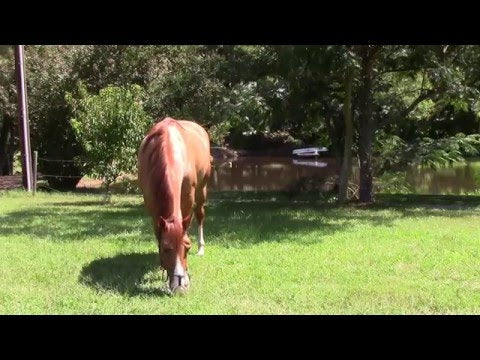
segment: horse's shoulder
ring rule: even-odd
[[[209,142],[209,135],[203,126],[194,121],[188,120],[178,120],[173,118],[167,117],[162,120],[157,122],[150,131],[149,135],[153,136],[168,132],[166,130],[174,128],[180,131],[184,139],[187,143],[191,141],[197,141],[199,136],[208,146]]]
[[[207,136],[208,138],[208,134],[204,127],[197,123],[197,122],[185,120],[179,120],[178,122],[183,129],[187,131],[190,131],[202,136]]]

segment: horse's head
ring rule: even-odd
[[[185,294],[189,286],[189,281],[187,255],[191,245],[190,239],[188,237],[187,232],[191,219],[191,214],[183,219],[174,216],[167,219],[160,217],[158,221],[158,225],[160,232],[159,246],[161,266],[167,271],[169,282],[169,288],[174,293]]]

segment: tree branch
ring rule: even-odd
[[[395,115],[397,116],[390,116],[387,120],[383,122],[383,126],[389,125],[399,118],[404,118],[408,116],[420,103],[428,99],[432,99],[436,95],[438,95],[438,91],[434,89],[430,89],[417,97],[411,104],[402,111],[400,111]]]
[[[421,67],[419,68],[412,68],[394,69],[388,69],[383,71],[378,74],[381,75],[388,73],[403,72],[411,72],[425,70],[431,70],[436,68],[434,67]]]
[[[416,108],[417,105],[425,100],[433,98],[433,96],[437,93],[435,89],[431,89],[426,92],[418,96],[407,108],[403,110],[400,114],[401,117],[405,117]]]

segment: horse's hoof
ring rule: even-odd
[[[197,253],[197,256],[204,256],[204,248],[200,248]]]
[[[184,286],[178,286],[172,290],[172,295],[177,296],[182,296],[186,295],[188,291],[188,287]]]

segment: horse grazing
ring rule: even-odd
[[[170,290],[174,293],[185,294],[189,286],[187,255],[191,245],[187,232],[191,222],[194,211],[198,226],[198,255],[203,255],[205,246],[203,234],[203,224],[205,215],[204,206],[207,194],[207,184],[211,170],[210,142],[207,132],[195,122],[166,118],[153,126],[140,145],[138,160],[138,177],[141,190],[143,194],[145,207],[153,220],[154,233],[158,242],[161,266],[167,271]]]

